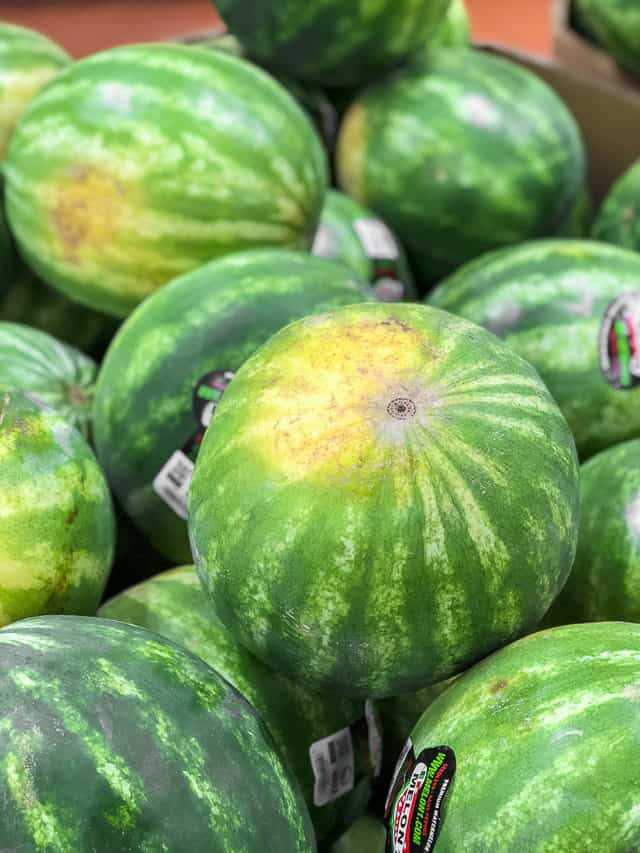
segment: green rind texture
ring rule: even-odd
[[[637,254],[593,242],[553,240],[532,242],[519,247],[490,254],[467,266],[441,284],[427,299],[428,303],[484,326],[504,340],[535,367],[562,410],[573,432],[580,456],[584,459],[611,445],[637,436],[640,432],[640,389],[618,390],[607,382],[600,368],[599,334],[607,307],[620,294],[640,291],[640,258]]]
[[[4,160],[15,125],[31,100],[43,86],[67,67],[71,63],[71,59],[63,49],[40,33],[23,27],[1,22],[0,27],[0,160]]]
[[[617,620],[640,623],[640,439],[619,445],[600,453],[583,466],[581,472],[581,518],[576,559],[569,580],[545,620],[549,624]]]
[[[97,454],[114,490],[133,521],[140,527],[156,549],[177,563],[192,561],[185,522],[155,493],[152,482],[174,452],[181,449],[198,428],[192,407],[194,388],[203,375],[212,371],[236,371],[276,330],[301,317],[373,298],[367,286],[341,265],[300,253],[271,250],[257,250],[218,260],[176,280],[149,299],[126,321],[111,345],[100,370],[94,409],[94,438]]]
[[[385,849],[386,833],[384,825],[376,818],[372,816],[363,816],[329,849],[328,853],[384,853]]]
[[[30,326],[0,321],[0,391],[21,391],[35,401],[44,404],[58,413],[79,429],[86,437],[89,433],[90,417],[97,371],[97,366],[94,361],[79,351]]]
[[[141,45],[105,51],[74,64],[31,103],[13,138],[6,166],[8,219],[23,255],[41,278],[90,308],[125,317],[140,301],[172,279],[224,254],[261,245],[306,249],[316,229],[324,198],[327,176],[326,156],[308,119],[288,93],[264,72],[247,62],[219,52],[178,45]]]
[[[635,73],[640,73],[640,7],[634,2],[627,0],[573,0],[573,6],[577,19],[599,44],[616,59],[621,66]]]
[[[341,188],[377,213],[399,236],[414,261],[424,288],[484,252],[554,233],[565,220],[583,186],[585,177],[585,154],[577,124],[557,95],[541,80],[515,63],[471,49],[447,50],[437,51],[425,62],[367,90],[351,107],[344,120],[339,138],[337,161]]]
[[[240,642],[277,670],[345,695],[389,696],[416,690],[447,677],[537,625],[566,580],[575,554],[578,519],[578,467],[573,440],[563,417],[533,369],[493,335],[452,315],[415,305],[359,305],[296,322],[277,334],[244,364],[229,387],[203,440],[190,491],[189,528],[195,559],[218,616]]]
[[[640,251],[640,160],[623,174],[613,186],[604,200],[597,214],[592,230],[592,235],[594,239],[620,246],[635,251]]]
[[[453,0],[445,17],[425,46],[427,51],[430,47],[461,48],[469,45],[471,38],[471,24],[464,0]]]
[[[363,704],[328,694],[322,695],[269,669],[239,645],[215,617],[193,567],[182,567],[161,574],[121,594],[101,607],[99,616],[141,626],[167,637],[200,657],[235,687],[257,711],[269,730],[283,758],[301,785],[317,836],[320,840],[341,824],[351,794],[319,809],[313,806],[314,778],[309,756],[309,748],[313,743],[357,722],[365,716]],[[361,756],[357,754],[357,775],[365,771]]]
[[[217,0],[216,7],[230,30],[257,61],[301,79],[332,87],[350,87],[369,83],[371,79],[397,66],[420,49],[442,20],[451,0],[361,0],[357,3],[346,3],[342,0],[322,0],[305,5],[296,0],[256,0],[249,4],[242,0]]]
[[[322,251],[317,251],[314,243],[314,252],[325,258],[343,263],[362,279],[373,283],[376,273],[374,261],[368,254],[362,240],[355,227],[355,223],[359,220],[377,219],[376,215],[342,193],[330,189],[327,194],[319,225],[323,232]],[[394,234],[399,256],[397,262],[399,279],[402,286],[402,294],[400,298],[391,300],[381,299],[381,301],[413,301],[417,295],[406,255],[399,241]]]
[[[0,632],[0,844],[3,849],[39,853],[70,853],[76,851],[108,851],[112,853],[194,853],[263,853],[267,837],[270,849],[284,853],[311,853],[316,849],[304,804],[261,721],[245,700],[204,662],[154,633],[108,620],[71,617],[30,619]]]
[[[640,751],[640,626],[621,623],[603,623],[559,628],[532,635],[493,655],[464,675],[427,710],[412,735],[415,752],[444,744],[454,749],[457,767],[453,785],[446,800],[441,832],[436,845],[437,853],[512,853],[518,849],[530,853],[574,853],[579,850],[623,852],[639,849]]]
[[[593,202],[588,184],[585,185],[577,198],[565,221],[560,226],[557,231],[555,236],[560,238],[575,239],[588,239],[591,233],[592,226],[595,211]]]
[[[91,450],[79,433],[60,415],[40,407],[18,392],[0,392],[0,626],[25,617],[52,613],[95,614],[111,568],[114,546],[114,516],[107,484]]]

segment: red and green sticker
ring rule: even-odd
[[[424,749],[416,756],[413,744],[409,739],[398,762],[385,807],[385,821],[387,829],[387,840],[386,853],[428,853],[434,849],[441,829],[446,799],[451,789],[456,770],[455,752],[449,746],[441,746]]]
[[[600,329],[599,344],[600,365],[603,374],[608,383],[618,390],[630,391],[640,385],[640,291],[623,294],[611,302],[607,309]]]

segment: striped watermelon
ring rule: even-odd
[[[112,486],[129,515],[155,548],[177,563],[192,561],[186,526],[186,498],[190,474],[204,430],[219,398],[235,371],[269,337],[286,324],[305,315],[369,299],[371,292],[344,267],[306,254],[271,250],[257,250],[222,259],[184,276],[149,299],[127,321],[109,349],[99,375],[94,412],[94,438],[98,455]]]
[[[551,609],[546,622],[552,624],[614,620],[640,622],[640,438],[619,445],[600,453],[583,466],[581,473],[581,519],[576,560],[567,584]]]
[[[58,341],[50,335],[25,325],[0,322],[0,391],[21,391],[35,401],[49,406],[88,436],[90,416],[97,371],[96,364],[81,352]]]
[[[556,236],[575,239],[586,239],[590,236],[594,214],[594,207],[593,202],[588,184],[585,184],[579,195],[577,197],[573,206],[565,220],[556,231]]]
[[[18,120],[31,100],[46,83],[56,76],[71,63],[71,59],[63,49],[38,32],[1,21],[0,26],[0,160],[4,160],[13,131]]]
[[[0,632],[0,845],[3,850],[60,853],[98,851],[107,853],[196,853],[261,853],[267,848],[280,853],[310,853],[316,849],[303,801],[256,713],[234,689],[201,660],[154,633],[106,620],[76,616],[29,619]]]
[[[350,195],[376,212],[398,235],[414,260],[424,287],[485,251],[555,233],[570,211],[585,181],[585,154],[577,125],[562,102],[543,81],[510,61],[470,49],[436,51],[429,60],[367,90],[350,108],[343,122],[338,142],[337,163],[340,185]]]
[[[640,430],[640,258],[637,254],[591,242],[553,240],[536,242],[488,255],[469,265],[441,284],[427,299],[431,305],[455,313],[484,326],[505,340],[537,369],[565,415],[573,432],[580,455],[584,458],[610,445],[637,436]],[[616,333],[616,324],[623,315],[621,332]],[[620,359],[615,351],[618,346],[622,347]]]
[[[314,254],[344,263],[357,275],[371,283],[376,297],[381,301],[394,301],[412,300],[416,294],[410,269],[403,249],[394,234],[371,212],[344,194],[331,190],[327,194],[313,248]]]
[[[374,768],[369,758],[369,741],[364,705],[356,701],[314,692],[266,667],[236,643],[221,623],[215,618],[193,567],[182,567],[159,575],[123,593],[102,607],[98,615],[147,628],[179,643],[202,658],[237,689],[258,712],[272,735],[281,755],[301,785],[318,838],[322,839],[337,828],[347,815],[365,807],[369,796]],[[333,746],[348,742],[350,757],[344,764],[349,776],[344,795],[321,806],[316,805],[329,797],[329,779],[313,769],[310,754],[313,744],[323,741],[329,737]],[[371,736],[377,739],[377,728]]]
[[[142,45],[106,51],[74,64],[32,102],[13,138],[6,166],[8,219],[19,246],[29,263],[43,279],[90,308],[125,317],[136,304],[170,280],[211,259],[240,249],[263,245],[306,248],[313,237],[324,198],[326,179],[326,158],[312,126],[290,96],[266,74],[250,64],[224,53],[178,45]]]
[[[465,674],[429,707],[413,732],[388,801],[389,850],[409,850],[401,846],[403,839],[412,841],[411,850],[431,850],[422,845],[433,831],[437,853],[553,853],[580,851],[634,851],[640,848],[640,725],[640,626],[621,623],[603,623],[559,628],[532,635],[500,651]]]
[[[195,469],[189,503],[189,529],[196,561],[220,619],[246,647],[279,671],[346,695],[388,696],[417,689],[451,675],[511,639],[535,627],[565,581],[574,558],[578,507],[578,470],[573,440],[562,416],[534,370],[494,336],[449,314],[419,305],[356,305],[296,322],[277,334],[244,364],[229,387],[206,434]]]
[[[372,816],[363,816],[330,848],[329,853],[384,853],[386,835],[384,825],[376,818]]]
[[[615,58],[620,65],[636,74],[640,74],[640,8],[637,3],[626,0],[574,0],[572,10],[578,23],[608,52]]]
[[[269,67],[301,79],[332,87],[350,87],[368,83],[372,78],[400,64],[419,49],[432,34],[443,18],[451,0],[361,0],[357,3],[346,3],[342,0],[326,0],[319,4],[305,4],[295,0],[255,0],[249,5],[243,0],[216,0],[215,5],[230,30],[257,61]]]
[[[595,239],[614,244],[635,251],[640,251],[640,159],[618,179],[603,202],[599,210],[592,229],[592,235]]]
[[[0,627],[27,616],[51,613],[95,614],[108,577],[114,548],[114,517],[107,484],[91,450],[76,430],[58,414],[40,407],[17,392],[0,392],[0,509],[2,521],[0,528]]]

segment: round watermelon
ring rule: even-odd
[[[482,257],[441,284],[428,298],[428,303],[482,325],[500,337],[536,368],[561,408],[570,425],[582,459],[602,449],[640,434],[640,258],[637,254],[591,242],[554,240],[535,242]]]
[[[43,404],[56,411],[87,436],[89,432],[90,416],[97,371],[96,363],[79,351],[38,330],[25,325],[0,322],[0,391],[21,391],[35,401]]]
[[[327,195],[312,250],[315,255],[341,262],[353,270],[355,274],[371,283],[377,299],[391,302],[414,299],[416,294],[410,269],[403,249],[392,231],[370,211],[340,192],[330,190]]]
[[[494,336],[466,321],[421,305],[357,305],[295,322],[276,335],[244,364],[229,387],[206,434],[195,469],[189,501],[189,530],[197,564],[219,618],[242,644],[279,671],[345,695],[383,697],[418,689],[447,677],[501,645],[536,626],[565,581],[574,558],[578,507],[578,469],[574,445],[566,422],[534,370]]]
[[[83,617],[44,617],[24,621],[0,632],[0,782],[0,843],[1,849],[67,853],[71,851],[205,853],[263,853],[267,837],[269,849],[283,853],[311,853],[316,849],[304,804],[295,783],[283,765],[264,726],[248,703],[221,677],[201,660],[161,637],[146,630],[106,620]]]
[[[325,0],[321,3],[302,4],[297,0],[255,0],[249,5],[243,0],[216,0],[216,7],[230,30],[259,63],[301,79],[332,87],[348,87],[366,84],[374,77],[400,64],[419,49],[442,20],[451,0],[363,0],[357,3],[346,3],[342,0]]]
[[[7,207],[10,226],[27,261],[43,279],[90,308],[124,317],[141,301],[170,280],[220,255],[265,244],[306,249],[313,238],[324,199],[327,174],[325,154],[310,123],[286,91],[258,68],[224,53],[178,45],[142,45],[105,51],[76,63],[32,102],[13,138],[5,169]]]
[[[640,626],[620,622],[563,627],[532,635],[494,654],[464,675],[431,705],[412,732],[387,800],[388,849],[410,850],[430,850],[428,839],[435,842],[436,853],[494,853],[570,851],[634,851],[640,848],[640,773]]]
[[[638,161],[618,179],[604,200],[597,214],[592,230],[592,235],[594,239],[613,244],[635,251],[640,251],[640,161]]]
[[[314,313],[372,298],[369,290],[344,267],[306,254],[271,250],[258,250],[221,259],[178,279],[143,303],[126,322],[109,349],[99,374],[94,411],[94,438],[98,456],[121,503],[155,548],[177,563],[192,561],[186,527],[186,501],[191,473],[204,432],[226,387],[245,360],[275,332],[293,320]]]
[[[148,628],[180,644],[203,659],[238,690],[257,711],[271,733],[281,755],[301,785],[318,838],[322,839],[339,826],[349,812],[353,813],[355,803],[364,811],[368,799],[378,756],[370,757],[369,743],[377,745],[379,738],[374,709],[359,702],[316,692],[269,669],[238,644],[214,615],[193,567],[188,566],[166,572],[128,590],[101,607],[98,615]],[[343,749],[346,757],[340,769],[346,780],[332,793],[329,769],[330,749]]]
[[[622,66],[636,74],[640,74],[640,8],[637,3],[626,0],[574,0],[572,7],[577,23]]]
[[[557,230],[555,236],[573,239],[586,239],[590,236],[594,214],[594,206],[589,186],[585,183],[583,188],[577,197],[573,206],[565,219]]]
[[[337,165],[341,188],[377,213],[397,234],[414,259],[424,287],[482,253],[531,238],[554,234],[567,216],[584,184],[585,157],[578,127],[563,103],[545,83],[515,63],[471,49],[437,51],[426,61],[370,88],[354,102],[344,119],[338,142]]]
[[[51,613],[95,614],[111,568],[114,545],[114,517],[107,484],[91,450],[79,433],[61,416],[36,404],[17,392],[0,391],[0,503],[2,523],[0,527],[0,627],[28,616]]]
[[[640,623],[640,438],[609,449],[597,455],[583,466],[581,472],[581,516],[577,555],[569,580],[545,620],[547,624],[619,620]]]
[[[16,124],[31,100],[46,83],[56,76],[71,63],[71,59],[63,49],[38,32],[22,27],[3,22],[0,25],[0,160],[4,160]]]
[[[379,819],[368,815],[361,818],[341,836],[335,844],[330,848],[329,853],[384,853],[386,836],[385,828]]]

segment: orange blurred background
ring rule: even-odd
[[[165,39],[186,35],[202,30],[214,29],[221,24],[210,0],[139,0],[87,2],[82,0],[17,0],[14,2],[0,2],[0,19],[38,29],[65,47],[73,56],[80,57],[118,44]],[[474,39],[481,42],[490,41],[545,55],[551,52],[551,0],[466,0],[472,19]]]

